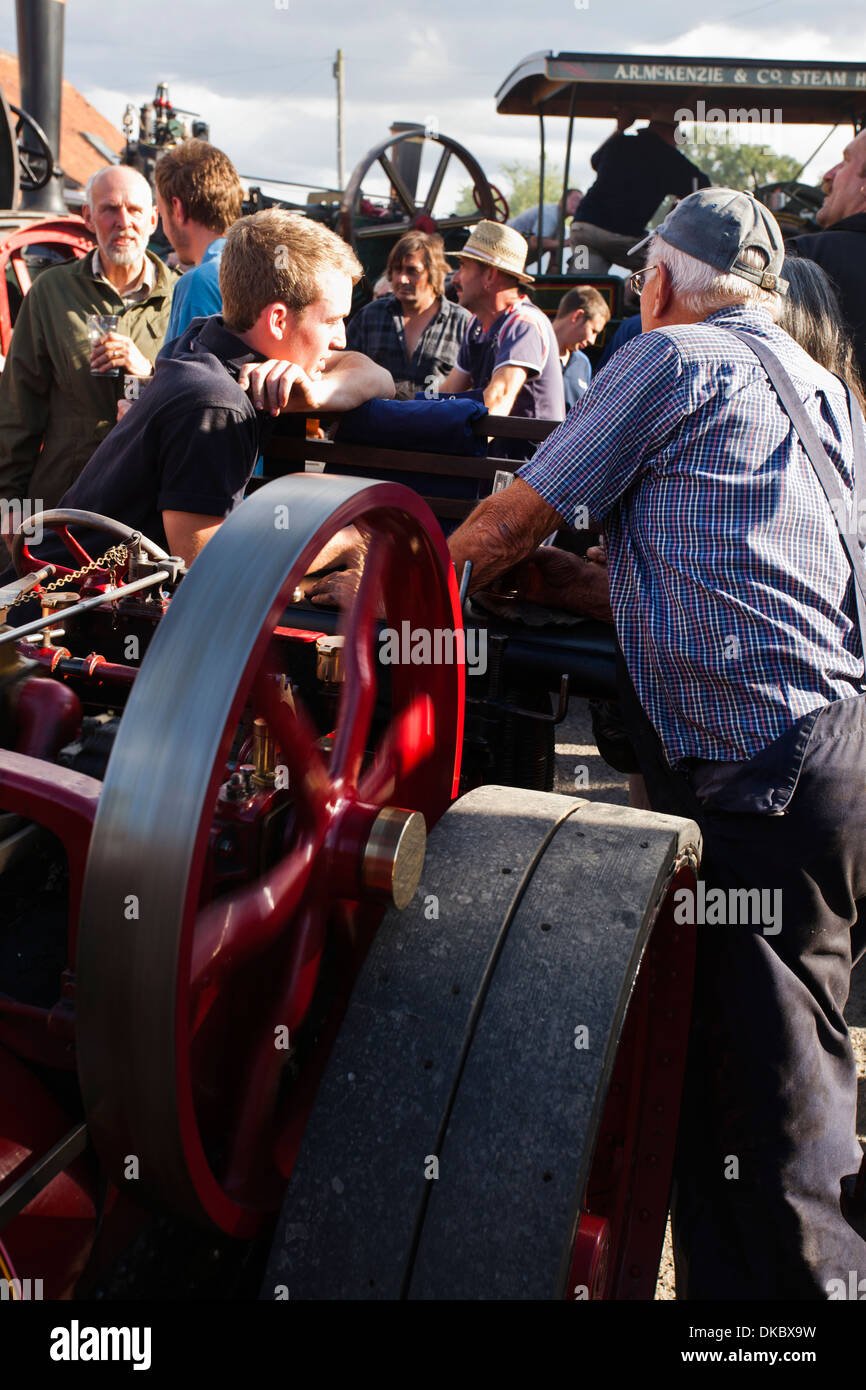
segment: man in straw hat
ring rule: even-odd
[[[694,1011],[672,1203],[678,1298],[833,1299],[861,1296],[866,1286],[866,1244],[856,1180],[862,1157],[856,1136],[857,1075],[844,1015],[854,948],[866,917],[866,695],[863,691],[866,576],[857,539],[853,464],[866,448],[862,418],[842,385],[777,326],[785,284],[782,235],[771,213],[748,194],[712,187],[686,197],[647,240],[646,267],[633,276],[644,329],[599,372],[588,395],[504,491],[484,500],[448,542],[458,571],[472,559],[471,593],[521,561],[551,532],[589,516],[604,526],[623,713],[655,810],[693,818],[703,835],[702,884],[674,894],[674,919],[697,943]],[[604,577],[603,567],[547,547],[528,562],[530,595],[584,613]]]
[[[525,271],[528,243],[517,231],[505,225],[483,220],[477,224],[458,256],[459,267],[452,280],[460,303],[474,314],[454,367],[439,387],[442,394],[481,389],[489,413],[560,421],[565,417],[565,402],[558,344],[549,320],[523,293],[521,287],[534,281]],[[535,447],[522,441],[499,441],[496,449],[511,458],[527,458]]]

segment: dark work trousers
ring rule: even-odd
[[[850,1201],[862,1156],[856,1136],[856,1070],[843,1013],[850,985],[852,931],[861,911],[866,922],[866,696],[854,695],[809,714],[749,762],[731,764],[694,763],[687,772],[670,769],[656,733],[639,702],[620,654],[619,685],[626,725],[639,757],[653,809],[692,818],[705,837],[701,874],[709,888],[770,890],[766,902],[780,904],[779,921],[731,925],[699,925],[694,1009],[673,1186],[672,1211],[678,1299],[823,1299],[839,1289],[828,1281],[866,1278],[866,1243],[845,1215],[857,1219]]]

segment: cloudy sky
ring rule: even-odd
[[[231,156],[241,174],[333,186],[336,180],[336,101],[332,66],[338,46],[345,54],[347,174],[396,119],[432,123],[470,148],[495,183],[501,160],[537,158],[537,120],[496,114],[494,92],[519,61],[536,50],[746,58],[792,58],[811,66],[827,61],[866,62],[866,15],[861,0],[722,0],[711,8],[670,0],[498,0],[494,5],[473,0],[382,0],[367,6],[352,0],[146,0],[67,0],[65,75],[118,127],[126,104],[151,98],[157,81],[167,80],[175,104],[200,112],[210,123],[212,140]],[[574,181],[587,187],[589,155],[611,129],[611,122],[578,121],[573,156]],[[762,137],[776,148],[805,159],[826,132],[826,127],[772,127]],[[850,137],[850,128],[835,133],[808,172],[816,182]],[[0,47],[15,52],[17,48],[13,5],[0,14]],[[549,120],[549,156],[562,160],[566,121]],[[457,171],[442,193],[447,200],[462,181]],[[707,16],[695,23],[689,12],[700,10]]]

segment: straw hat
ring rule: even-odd
[[[524,268],[529,247],[525,238],[508,225],[482,220],[475,226],[463,248],[452,253],[457,258],[469,258],[499,269],[524,283],[534,283],[534,277],[526,274]]]

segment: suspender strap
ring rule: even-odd
[[[858,485],[866,469],[866,445],[863,438],[864,423],[862,413],[853,393],[847,388],[854,448],[853,516],[840,476],[830,461],[787,372],[777,356],[761,338],[737,330],[727,329],[752,350],[761,362],[799,437],[833,513],[853,574],[855,603],[862,650],[866,659],[866,567],[858,535]]]
[[[859,490],[866,472],[866,426],[858,399],[848,384],[843,381],[848,398],[852,430],[854,452],[853,493],[852,499],[854,514],[857,519],[854,528],[855,536],[859,539],[860,507],[859,502],[861,494]]]

